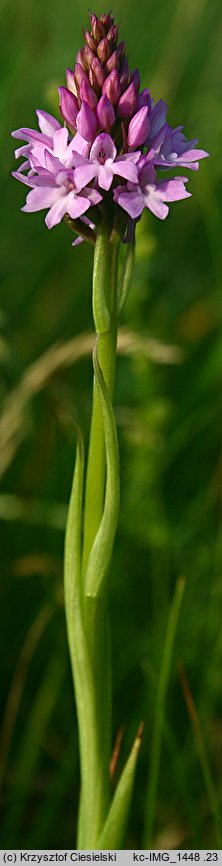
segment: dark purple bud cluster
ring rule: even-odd
[[[111,14],[105,14],[98,18],[93,12],[90,16],[90,30],[83,31],[84,47],[80,49],[77,54],[74,70],[68,69],[66,76],[67,87],[59,87],[60,101],[60,111],[65,121],[73,132],[78,131],[84,139],[91,141],[98,132],[112,132],[115,141],[118,149],[128,150],[128,130],[130,121],[138,111],[138,97],[140,85],[140,78],[138,68],[134,72],[130,72],[125,47],[125,41],[118,42],[118,29]]]

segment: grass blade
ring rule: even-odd
[[[152,841],[156,801],[160,763],[162,740],[163,733],[165,704],[168,685],[175,638],[179,614],[184,591],[185,581],[183,578],[179,578],[177,582],[169,616],[163,651],[162,663],[157,691],[156,705],[154,717],[153,732],[151,743],[151,749],[150,768],[147,793],[146,801],[145,818],[144,847],[148,848]]]

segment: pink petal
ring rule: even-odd
[[[38,120],[39,127],[42,133],[48,136],[52,137],[56,130],[61,128],[61,125],[56,118],[55,118],[48,113],[41,110],[36,110],[36,113]]]
[[[57,157],[53,156],[53,154],[46,150],[45,151],[45,165],[47,170],[53,174],[53,175],[58,174],[58,172],[64,169],[64,166]]]
[[[86,197],[90,199],[90,204],[92,205],[96,205],[100,203],[103,199],[103,197],[99,192],[98,190],[89,187],[85,187],[84,190],[84,197]]]
[[[114,200],[117,201],[120,206],[134,219],[140,217],[144,209],[145,205],[142,193],[139,189],[134,192],[128,192],[118,195],[118,190],[115,191],[114,196]]]
[[[129,160],[134,163],[137,163],[141,156],[141,151],[137,151],[135,152],[131,152],[120,155],[122,156],[117,156],[115,160],[115,163],[118,163],[120,161],[125,161]]]
[[[169,212],[169,207],[162,202],[158,197],[155,197],[155,193],[153,194],[147,195],[145,198],[145,203],[148,209],[156,216],[160,219],[165,220]]]
[[[27,128],[22,128],[17,130],[16,130],[11,133],[12,137],[27,141],[29,142],[36,141],[45,145],[46,146],[51,147],[52,143],[52,139],[48,136],[44,135],[36,130],[31,129]]]
[[[62,198],[54,203],[46,216],[45,221],[48,228],[50,229],[59,223],[67,211],[67,202],[70,195],[63,195]]]
[[[30,187],[34,187],[35,186],[34,179],[22,174],[20,171],[14,171],[16,172],[12,172],[12,176],[24,184]]]
[[[117,154],[117,151],[113,141],[110,135],[106,133],[102,133],[97,136],[91,148],[90,153],[90,159],[94,160],[99,161],[99,156],[101,150],[105,151],[106,155],[106,159],[110,158],[110,159],[114,160]]]
[[[60,157],[64,157],[64,152],[66,152],[66,150],[68,143],[68,132],[67,128],[61,127],[61,128],[57,130],[54,134],[53,139],[53,152],[55,156]]]
[[[59,188],[48,188],[50,187],[44,189],[40,188],[35,188],[31,190],[28,194],[26,201],[26,205],[22,209],[23,211],[28,212],[33,212],[41,210],[50,207],[54,204],[61,194]]]
[[[85,157],[89,156],[88,155],[89,149],[89,142],[81,136],[79,132],[77,132],[71,142],[72,150]]]
[[[38,166],[45,167],[45,157],[46,147],[45,143],[43,143],[37,142],[32,145],[29,160],[30,158],[30,164],[36,165],[36,167]],[[47,150],[52,148],[52,139],[51,142],[50,146],[51,147],[47,146]]]
[[[158,183],[157,188],[158,193],[163,201],[175,201],[183,199],[191,196],[191,193],[187,191],[184,185],[188,180],[188,178],[172,178],[174,179],[167,180],[163,182]]]
[[[201,149],[191,149],[186,151],[177,158],[179,162],[181,158],[187,162],[191,162],[193,160],[200,160],[204,158],[209,156],[209,154],[203,150]]]
[[[89,209],[90,205],[90,201],[89,199],[79,195],[73,195],[71,192],[69,195],[69,200],[67,208],[67,211],[71,217],[71,218],[76,219],[86,212],[85,211]]]
[[[28,169],[30,169],[30,162],[31,161],[27,160],[26,161],[21,164],[20,163],[19,170],[21,172],[22,172]]]
[[[87,162],[89,163],[78,167],[74,170],[74,181],[76,186],[79,190],[86,186],[91,180],[97,176],[98,170],[98,166],[93,163]]]
[[[72,242],[72,246],[75,247],[77,247],[78,246],[84,242],[84,238],[83,238],[79,236]]]
[[[28,145],[21,146],[21,147],[16,149],[15,152],[15,157],[16,159],[19,158],[19,157],[30,153],[30,144],[26,144]]]
[[[113,180],[113,172],[110,166],[107,166],[107,162],[105,165],[98,166],[98,183],[101,188],[107,191],[109,190]],[[113,167],[113,162],[112,165]]]
[[[113,173],[117,175],[125,178],[133,183],[138,183],[138,173],[136,165],[129,160],[125,161],[120,160],[113,163]]]

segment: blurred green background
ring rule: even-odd
[[[156,696],[163,660],[165,636],[176,580],[184,575],[186,584],[174,643],[164,713],[164,720],[152,846],[163,848],[222,847],[219,842],[219,814],[222,791],[222,531],[221,520],[222,498],[222,332],[221,265],[222,159],[221,62],[222,12],[220,0],[137,0],[119,0],[112,5],[122,37],[126,38],[132,69],[139,64],[143,86],[149,86],[155,99],[163,98],[169,102],[169,122],[174,126],[184,122],[187,137],[197,136],[212,158],[201,164],[199,174],[190,172],[191,200],[172,205],[166,224],[147,214],[139,225],[136,266],[132,288],[122,317],[115,399],[121,462],[121,513],[111,571],[113,671],[113,742],[123,724],[124,728],[120,768],[142,718],[145,724],[126,847],[142,847],[148,817],[144,808],[149,774]],[[87,442],[90,416],[92,375],[90,358],[92,250],[85,246],[73,250],[71,232],[62,224],[49,232],[45,227],[43,213],[28,216],[20,212],[27,191],[9,176],[15,166],[10,131],[21,126],[36,126],[35,107],[58,114],[57,86],[64,82],[66,65],[72,66],[82,39],[81,26],[87,22],[86,1],[1,0],[1,204],[1,307],[0,318],[1,406],[1,587],[1,771],[2,793],[1,847],[74,848],[79,783],[78,740],[63,608],[62,565],[65,520],[75,455],[75,436],[72,418],[79,418]],[[100,1],[94,11],[105,11]]]

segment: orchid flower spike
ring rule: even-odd
[[[28,194],[25,211],[53,208],[53,216],[46,217],[46,224],[50,227],[67,214],[74,222],[77,217],[85,221],[83,214],[93,206],[93,218],[87,217],[89,227],[100,222],[103,211],[107,209],[114,214],[115,225],[122,210],[130,226],[133,219],[135,227],[146,207],[160,219],[165,219],[169,211],[169,203],[192,195],[186,189],[187,178],[177,176],[181,168],[198,170],[200,160],[209,155],[206,151],[196,148],[198,139],[187,141],[181,125],[173,129],[167,122],[167,104],[161,99],[155,104],[148,88],[140,90],[140,77],[138,69],[131,72],[128,63],[125,42],[118,42],[118,29],[111,14],[103,15],[99,18],[93,13],[90,17],[90,29],[84,33],[84,45],[78,52],[74,69],[66,69],[66,85],[59,86],[59,107],[64,126],[55,118],[43,111],[37,110],[39,131],[22,127],[11,134],[25,143],[14,151],[16,158],[23,157],[23,162],[13,175],[33,190]],[[162,172],[171,169],[176,170],[176,177],[163,179]],[[127,223],[124,227],[124,240],[132,235]],[[96,220],[95,207],[99,215]]]

